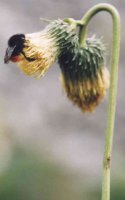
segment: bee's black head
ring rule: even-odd
[[[5,63],[8,63],[11,58],[12,57],[19,56],[22,51],[24,47],[25,39],[25,35],[23,34],[15,34],[17,35],[13,35],[8,41],[8,48],[7,48],[4,60]]]

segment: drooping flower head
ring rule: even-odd
[[[109,84],[109,73],[106,67],[105,68],[104,57],[104,46],[100,39],[97,39],[93,37],[86,40],[86,45],[83,47],[76,46],[74,49],[70,49],[70,51],[64,51],[64,52],[61,57],[60,56],[59,62],[62,72],[62,83],[65,91],[69,99],[73,101],[74,104],[76,104],[84,111],[90,112],[94,110],[97,105],[98,105],[105,95],[107,88],[108,90]]]

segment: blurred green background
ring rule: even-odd
[[[98,3],[111,3],[117,8],[121,16],[122,24],[125,17],[125,0],[111,0],[107,1],[95,0],[67,0],[0,0],[0,53],[1,51],[0,62],[1,70],[0,77],[0,200],[23,200],[27,199],[34,200],[83,200],[99,200],[101,196],[101,187],[102,157],[103,153],[106,122],[106,113],[108,97],[107,96],[103,102],[96,110],[93,114],[84,114],[67,99],[63,93],[61,85],[59,80],[60,70],[56,63],[48,72],[45,77],[37,81],[33,78],[25,76],[14,64],[4,65],[3,60],[8,38],[15,33],[29,33],[41,30],[47,25],[39,19],[40,17],[52,19],[71,17],[79,20],[89,8]],[[119,79],[117,101],[117,107],[112,164],[111,183],[111,200],[125,200],[125,136],[124,132],[125,126],[125,103],[125,99],[124,90],[125,80],[124,76],[125,72],[125,58],[124,54],[125,50],[125,26],[123,25],[121,29],[121,48],[119,72]],[[112,39],[112,23],[111,18],[107,13],[103,12],[93,18],[89,27],[89,36],[95,33],[98,37],[103,36],[104,40],[107,45],[107,66],[109,67],[110,50]]]

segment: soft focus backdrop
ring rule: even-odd
[[[46,26],[46,23],[40,20],[40,17],[52,19],[71,17],[79,20],[89,8],[98,3],[110,3],[114,5],[120,13],[123,24],[121,31],[121,49],[119,69],[119,79],[117,101],[117,106],[112,166],[112,186],[111,191],[113,200],[125,200],[125,136],[124,132],[125,126],[125,95],[124,91],[125,85],[125,58],[124,54],[125,50],[125,38],[124,40],[125,30],[124,22],[125,16],[125,0],[111,0],[107,1],[93,0],[10,0],[1,0],[0,3],[0,94],[0,200],[23,200],[27,199],[34,200],[66,200],[75,199],[79,200],[83,199],[87,200],[92,199],[100,200],[101,183],[102,161],[106,123],[107,104],[108,96],[93,114],[84,114],[65,97],[59,80],[60,72],[58,65],[54,65],[47,73],[46,76],[39,80],[26,76],[18,69],[16,65],[11,63],[5,65],[3,61],[8,38],[15,33],[29,33],[41,30]],[[105,43],[108,44],[107,54],[110,54],[110,50],[112,38],[112,23],[111,18],[107,13],[103,12],[94,17],[89,26],[89,36],[96,33],[97,36],[103,36]],[[107,64],[109,68],[109,56],[107,56]]]

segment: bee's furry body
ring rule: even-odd
[[[44,74],[52,64],[56,61],[57,57],[57,48],[55,42],[41,32],[42,33],[30,34],[26,35],[26,38],[25,47],[23,50],[24,53],[26,57],[30,57],[32,60],[33,61],[28,61],[22,54],[23,58],[18,64],[21,69],[25,74],[30,75],[43,76]]]

